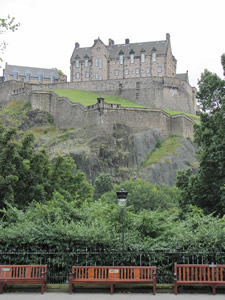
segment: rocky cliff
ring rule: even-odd
[[[17,108],[16,113],[12,114],[7,113],[7,108],[1,112],[0,117],[5,125],[10,126],[17,126],[21,134],[30,132],[34,134],[36,139],[35,146],[38,149],[47,149],[51,159],[58,155],[69,155],[74,159],[78,169],[82,170],[86,175],[89,182],[94,183],[96,177],[101,173],[109,173],[112,177],[115,184],[130,179],[142,178],[151,183],[166,184],[171,186],[175,184],[177,170],[189,168],[195,169],[197,166],[196,151],[196,147],[190,139],[177,138],[175,148],[171,153],[167,151],[159,156],[157,162],[146,163],[146,159],[150,157],[152,153],[155,153],[160,145],[161,150],[166,147],[164,140],[157,129],[134,133],[131,128],[121,123],[104,126],[102,124],[76,129],[58,130],[54,125],[51,116],[47,113],[41,112],[37,110],[26,109],[23,113]]]

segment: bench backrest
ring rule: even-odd
[[[47,272],[47,265],[0,265],[0,278],[9,279],[27,279],[31,278],[36,279],[41,278],[42,274],[42,272]]]
[[[224,281],[225,279],[225,265],[216,265],[212,263],[213,264],[175,264],[174,271],[176,273],[178,282],[179,281],[193,281],[197,282],[204,281]]]
[[[112,279],[123,280],[152,280],[153,278],[153,274],[156,274],[156,267],[122,267],[118,266],[108,267],[110,266],[103,267],[85,266],[87,267],[81,266],[73,266],[72,269],[72,273],[74,274],[73,279],[82,280],[108,280]]]

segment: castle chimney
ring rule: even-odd
[[[78,42],[76,42],[75,45],[75,49],[78,49],[80,46]]]
[[[115,45],[114,44],[114,39],[113,41],[110,37],[109,42],[109,46]]]
[[[129,44],[130,42],[131,41],[127,38],[126,40],[125,38],[125,44]]]
[[[168,33],[166,33],[166,41],[169,42],[170,40],[170,34]]]

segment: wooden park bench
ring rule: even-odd
[[[47,287],[47,265],[0,265],[0,294],[4,293],[3,292],[3,286],[7,284],[40,284],[41,286],[41,294],[43,294]]]
[[[116,266],[104,266],[99,267],[89,266],[83,267],[85,266],[72,266],[72,272],[69,277],[69,289],[70,295],[72,292],[72,285],[81,284],[109,284],[111,288],[111,295],[114,291],[114,285],[117,284],[151,284],[153,285],[153,293],[155,296],[156,290],[156,266],[148,267],[132,267],[122,266],[124,267]]]
[[[207,285],[212,287],[213,294],[215,295],[216,291],[216,287],[220,285],[225,285],[225,265],[205,264],[176,264],[175,262],[174,271],[174,292],[177,296],[178,286],[183,285],[196,285],[194,284],[203,285]]]

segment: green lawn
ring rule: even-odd
[[[180,112],[168,110],[167,109],[163,109],[164,111],[170,115],[184,114],[185,115],[191,118],[193,118],[197,120],[200,120],[200,117],[196,115],[187,113]]]
[[[149,106],[145,106],[137,104],[136,103],[122,98],[118,96],[113,96],[102,94],[98,94],[91,92],[81,90],[63,89],[61,90],[53,90],[53,93],[54,92],[61,97],[66,97],[72,101],[73,102],[78,102],[85,106],[93,105],[97,103],[97,98],[101,96],[102,97],[103,97],[106,103],[113,104],[119,104],[123,107],[133,107],[148,108],[152,108]],[[180,112],[164,109],[164,111],[170,115],[183,114],[184,114],[196,120],[200,119],[199,118],[198,116]]]
[[[122,98],[117,96],[113,96],[101,94],[98,94],[86,91],[78,90],[65,89],[63,90],[53,90],[56,94],[62,97],[66,97],[72,101],[73,102],[78,102],[85,106],[93,105],[97,103],[97,98],[101,96],[102,97],[103,97],[106,103],[113,104],[119,104],[123,107],[132,107],[151,108],[149,107],[137,104],[136,103]]]

